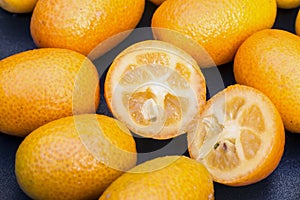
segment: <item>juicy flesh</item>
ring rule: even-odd
[[[162,52],[150,52],[148,53],[140,54],[136,56],[135,63],[128,65],[125,71],[126,72],[120,80],[120,85],[125,88],[122,97],[122,102],[127,108],[131,118],[135,123],[143,126],[147,126],[159,120],[164,120],[164,125],[169,126],[179,124],[182,119],[182,114],[186,112],[189,105],[189,97],[185,94],[184,90],[190,90],[190,85],[189,83],[191,75],[191,71],[181,62],[171,63],[171,58],[166,54]],[[169,67],[174,64],[173,68]]]
[[[240,165],[242,161],[253,159],[257,154],[262,144],[261,134],[265,131],[265,126],[262,113],[259,107],[254,104],[248,105],[243,97],[233,97],[230,101],[226,101],[223,112],[224,116],[224,121],[220,123],[216,115],[210,115],[203,118],[202,121],[203,127],[201,133],[201,141],[202,143],[199,155],[197,159],[201,160],[205,159],[208,165],[213,168],[217,168],[222,171],[226,170],[230,170]]]

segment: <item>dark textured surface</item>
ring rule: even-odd
[[[215,199],[220,200],[300,200],[300,134],[293,134],[286,132],[286,143],[284,155],[277,169],[266,179],[258,183],[249,186],[241,187],[229,187],[215,183]],[[30,20],[30,14],[17,15],[6,12],[0,9],[0,59],[4,58],[10,55],[30,49],[36,48],[30,36],[29,26]],[[0,200],[22,200],[29,199],[20,189],[16,181],[14,174],[14,163],[15,153],[22,139],[6,135],[0,133]],[[179,154],[183,154],[188,155],[186,151],[186,141],[185,134],[173,140],[159,141],[148,139],[136,138],[137,146],[138,151],[142,153],[155,152],[150,154],[139,154],[139,162],[162,155]],[[294,23],[298,9],[291,10],[278,10],[278,16],[274,28],[283,29],[294,33]],[[229,85],[234,83],[232,68],[232,63],[230,63],[219,67],[225,86]],[[146,27],[150,25],[151,17],[156,7],[147,2],[144,15],[138,27]],[[99,107],[98,112],[102,114],[111,115],[107,108],[102,95],[102,103]],[[102,86],[105,74],[105,72],[101,79]],[[156,151],[160,149],[167,146],[163,151]]]

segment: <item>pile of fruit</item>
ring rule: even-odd
[[[40,0],[36,1],[0,0],[1,8],[13,13],[23,13],[32,12],[30,24],[31,36],[37,48],[6,57],[0,61],[0,133],[24,138],[16,153],[15,166],[15,176],[20,187],[31,199],[214,199],[214,182],[231,186],[243,186],[256,183],[266,178],[276,169],[283,155],[285,143],[285,130],[300,134],[300,81],[300,10],[295,21],[295,33],[272,28],[275,21],[278,7],[285,9],[300,7],[300,1],[294,0],[229,0],[180,0],[150,1],[158,7],[152,16],[151,27],[153,39],[136,42],[125,48],[115,57],[104,75],[105,81],[102,87],[99,82],[101,65],[97,60],[123,42],[134,30],[142,18],[145,5],[145,0],[96,0]],[[186,134],[188,155],[161,156],[137,165],[139,154],[135,138],[150,138],[154,140],[172,139]],[[207,82],[215,82],[204,75],[203,70],[233,62],[233,73],[237,84],[231,85],[212,94]],[[96,111],[105,103],[114,117],[102,115]],[[100,102],[102,92],[105,98]]]

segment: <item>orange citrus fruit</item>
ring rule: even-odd
[[[93,114],[85,114],[62,118],[51,122],[37,129],[27,136],[20,145],[16,153],[15,172],[17,180],[22,190],[30,197],[34,199],[52,200],[55,199],[97,199],[109,184],[126,171],[135,166],[137,158],[135,142],[128,129],[119,122],[112,118],[106,116]]]
[[[162,199],[203,200],[214,200],[214,191],[212,178],[205,167],[201,163],[184,156],[167,156],[165,157],[160,157],[143,163],[133,168],[121,176],[108,187],[99,199],[100,200],[128,200],[141,199],[145,200]]]
[[[135,28],[141,18],[144,8],[145,0],[133,0],[129,1],[121,0],[108,1],[98,0],[44,0],[39,0],[37,3],[32,15],[30,28],[32,37],[36,45],[40,47],[55,47],[71,49],[81,53],[87,55],[102,42],[111,37],[119,33]],[[117,40],[112,46],[121,40]]]
[[[1,8],[7,11],[14,13],[29,13],[29,12],[33,11],[34,8],[36,4],[37,0],[4,0],[0,0],[0,8]]]
[[[59,118],[75,114],[88,113],[95,113],[98,106],[100,97],[99,80],[97,69],[90,60],[83,55],[73,51],[64,49],[47,48],[43,49],[31,50],[13,55],[0,61],[0,131],[8,134],[20,136],[25,136],[38,127],[46,123]]]
[[[300,6],[300,0],[277,0],[277,6],[280,8],[285,9],[289,9],[296,8]]]
[[[165,1],[167,0],[148,0],[158,6],[164,2]]]
[[[273,27],[276,16],[276,0],[263,0],[259,1],[253,0],[228,0],[230,1],[213,0],[209,1],[205,0],[171,0],[163,3],[155,12],[152,19],[152,27],[157,27],[169,29],[177,31],[198,42],[210,55],[216,64],[219,65],[232,61],[237,49],[244,40],[253,33],[259,30]],[[183,49],[186,43],[179,40],[174,36],[158,31],[154,31],[154,34],[157,39],[173,43],[180,44]],[[192,49],[184,49],[189,53],[193,51]]]
[[[297,35],[300,36],[300,8],[296,17],[295,28],[295,30]]]
[[[247,86],[238,85],[234,85],[228,87],[211,98],[207,103],[199,119],[198,129],[193,132],[188,133],[188,146],[191,157],[204,164],[212,175],[215,181],[224,184],[235,186],[248,185],[260,181],[274,171],[281,159],[284,149],[285,137],[283,124],[279,114],[276,108],[268,97],[258,90]]]
[[[108,106],[116,118],[125,123],[132,131],[141,136],[159,139],[165,139],[177,136],[186,132],[194,121],[194,117],[198,115],[206,101],[206,83],[203,75],[195,60],[184,51],[168,43],[155,40],[148,40],[134,44],[126,49],[117,56],[110,67],[107,74],[104,87],[105,96]]]
[[[242,44],[237,53],[234,62],[234,74],[235,78],[238,83],[248,85],[258,89],[264,93],[273,101],[280,113],[286,129],[292,132],[300,133],[300,103],[299,105],[300,97],[299,89],[300,87],[300,37],[296,35],[283,30],[269,29],[271,30],[264,30],[256,33],[251,36]]]

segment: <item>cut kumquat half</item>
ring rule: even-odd
[[[177,47],[168,43],[156,40],[148,40],[134,44],[123,51],[116,57],[109,69],[105,81],[104,88],[106,101],[113,115],[118,119],[127,125],[130,130],[140,136],[157,139],[166,139],[174,137],[187,132],[194,122],[196,123],[195,117],[198,116],[206,102],[206,85],[204,77],[197,63],[189,54]]]
[[[275,170],[281,159],[284,150],[285,136],[283,124],[280,115],[271,101],[261,92],[251,87],[236,84],[225,89],[214,96],[209,100],[200,116],[198,126],[195,131],[188,133],[188,145],[190,156],[200,162],[204,164],[212,175],[215,181],[224,184],[234,186],[248,185],[259,181],[265,178]]]

